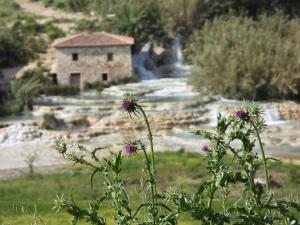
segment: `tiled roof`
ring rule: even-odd
[[[117,46],[128,45],[132,45],[134,44],[134,40],[132,37],[122,36],[105,32],[97,32],[91,33],[83,32],[85,33],[81,33],[63,38],[58,39],[53,43],[53,47],[58,48],[79,47],[84,47],[103,46]]]

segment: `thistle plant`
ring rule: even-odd
[[[78,221],[83,220],[94,225],[106,225],[107,221],[100,208],[109,201],[114,212],[113,217],[115,224],[122,225],[132,224],[143,225],[174,225],[178,223],[178,219],[181,213],[190,213],[193,218],[203,225],[226,224],[244,225],[283,224],[300,224],[293,212],[300,211],[300,203],[293,199],[281,200],[276,200],[269,187],[269,179],[268,162],[275,159],[266,157],[260,135],[265,126],[261,110],[256,106],[250,106],[237,112],[227,118],[219,115],[216,130],[212,132],[200,130],[194,133],[207,139],[209,143],[200,148],[207,161],[207,169],[212,178],[199,185],[194,194],[185,193],[183,189],[179,191],[159,191],[157,185],[157,172],[155,166],[155,155],[152,132],[148,118],[145,111],[138,98],[131,94],[125,94],[120,107],[131,119],[140,119],[144,121],[147,132],[148,144],[143,143],[140,139],[125,140],[122,150],[111,152],[109,157],[101,158],[98,153],[104,149],[98,148],[91,150],[81,145],[75,144],[67,144],[61,139],[57,141],[57,150],[62,156],[76,164],[81,164],[92,169],[90,180],[91,188],[93,188],[94,178],[99,172],[105,180],[104,184],[105,190],[93,203],[89,203],[89,207],[85,210],[76,203],[72,195],[69,201],[62,196],[56,197],[54,210],[63,209],[73,216],[73,224],[77,224]],[[122,176],[122,162],[129,157],[134,157],[138,154],[142,154],[144,159],[144,171],[141,181],[140,202],[132,203],[126,182]],[[266,182],[265,186],[254,181],[260,167],[264,170]],[[233,197],[234,186],[243,187],[238,197]],[[261,154],[256,153],[256,145],[257,141]],[[233,146],[235,140],[241,142],[240,146]],[[232,162],[228,163],[228,158],[232,158]]]
[[[99,213],[101,207],[105,201],[112,201],[112,206],[115,212],[114,217],[115,223],[119,225],[133,224],[144,225],[168,225],[177,224],[177,211],[173,210],[167,204],[168,200],[163,192],[159,193],[157,189],[157,181],[155,163],[155,157],[152,131],[146,114],[137,97],[131,94],[125,94],[120,108],[132,119],[141,117],[144,120],[148,138],[150,151],[147,151],[147,146],[140,140],[125,140],[123,151],[111,152],[109,158],[100,159],[97,154],[103,148],[97,148],[91,151],[82,145],[74,144],[67,144],[61,139],[57,141],[57,149],[60,154],[67,159],[75,163],[90,167],[92,170],[90,182],[92,188],[94,177],[98,172],[102,174],[106,181],[104,184],[107,190],[104,194],[97,199],[95,203],[90,203],[88,210],[79,207],[71,195],[71,201],[65,200],[64,196],[58,196],[55,202],[54,210],[58,210],[63,209],[73,216],[73,224],[77,224],[77,221],[84,220],[94,225],[107,225],[105,217]],[[143,153],[144,157],[146,179],[141,179],[141,195],[147,196],[145,201],[143,201],[134,208],[132,207],[129,194],[127,193],[126,184],[121,175],[122,169],[122,162],[125,157],[133,157],[139,152]]]
[[[189,195],[183,192],[173,195],[173,200],[177,208],[178,212],[190,212],[194,219],[198,220],[203,224],[234,224],[238,225],[243,224],[247,225],[260,224],[299,224],[299,221],[292,212],[295,211],[300,211],[300,203],[290,199],[286,200],[274,200],[274,196],[269,187],[268,161],[276,159],[266,157],[259,133],[266,127],[261,111],[258,106],[252,105],[235,113],[227,118],[219,115],[217,125],[215,132],[209,132],[202,130],[196,131],[195,134],[203,137],[209,140],[211,144],[202,146],[201,149],[204,153],[207,160],[207,170],[211,175],[211,179],[200,185],[193,195]],[[265,187],[261,184],[255,181],[255,177],[260,167],[263,167],[265,178]],[[230,195],[235,190],[232,186],[237,184],[243,184],[243,189],[237,199],[233,199]],[[238,139],[242,146],[235,147],[231,144]],[[261,158],[255,150],[255,149],[257,140],[259,146]],[[229,164],[225,159],[232,156],[232,160]],[[232,164],[237,164],[237,169],[232,167]],[[219,195],[223,201],[219,201]]]

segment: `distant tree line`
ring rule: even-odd
[[[100,29],[106,28],[110,28],[121,33],[129,34],[137,38],[136,31],[141,35],[154,38],[160,38],[162,34],[168,34],[173,33],[180,34],[186,42],[193,31],[202,29],[206,21],[214,19],[216,17],[228,14],[229,12],[233,12],[237,15],[242,15],[256,19],[260,14],[265,13],[269,15],[276,13],[277,11],[281,11],[290,17],[295,17],[300,15],[300,1],[294,0],[208,0],[147,0],[149,1],[141,0],[42,0],[46,6],[52,6],[63,9],[78,12],[83,12],[88,13],[93,12],[104,17],[109,14],[115,14],[116,17],[106,19],[111,21],[108,26],[100,27]],[[145,42],[144,37],[140,41]]]

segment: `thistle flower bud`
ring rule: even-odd
[[[138,103],[139,99],[135,95],[127,93],[125,94],[124,95],[122,101],[121,108],[123,111],[129,113],[131,116],[131,112],[132,113],[136,114],[138,111]]]
[[[209,151],[209,147],[206,143],[205,145],[201,146],[201,150],[205,152],[208,152]]]
[[[127,155],[131,155],[136,153],[137,151],[136,147],[134,145],[130,144],[126,145],[125,145],[124,149],[124,153]]]
[[[134,109],[135,107],[133,102],[128,101],[124,101],[122,104],[122,109],[125,111],[130,112],[134,111]]]
[[[124,154],[129,156],[137,153],[138,150],[145,150],[145,145],[139,140],[128,140],[126,141],[125,142],[124,148],[123,150]]]
[[[244,110],[240,110],[235,113],[235,114],[237,118],[244,120],[247,118],[247,114]]]

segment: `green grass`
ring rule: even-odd
[[[100,175],[95,178],[93,191],[90,189],[89,180],[89,175],[90,171],[84,168],[75,166],[77,167],[67,168],[52,174],[45,175],[37,174],[33,176],[26,176],[0,182],[0,224],[30,224],[36,219],[42,219],[43,224],[52,225],[71,224],[71,217],[67,214],[63,212],[56,213],[52,211],[53,201],[57,195],[65,194],[67,199],[72,189],[74,190],[74,199],[83,206],[87,205],[89,199],[94,199],[102,193],[104,189],[102,185],[103,181]],[[187,192],[192,192],[200,183],[209,178],[207,173],[205,160],[198,154],[194,153],[176,152],[156,153],[157,160],[158,182],[160,190],[165,190],[169,187],[175,188],[180,186]],[[282,188],[272,190],[276,193],[277,198],[282,198],[291,194],[299,194],[299,180],[295,179],[294,171],[298,171],[300,167],[295,165],[287,164],[277,162],[270,165],[272,178],[281,184]],[[139,179],[143,165],[142,155],[138,155],[125,159],[123,166],[124,170],[124,176],[133,202],[140,198],[139,189]],[[189,215],[183,215],[179,224],[186,225],[194,225],[199,223],[192,221]],[[111,214],[110,205],[106,205],[102,210],[103,214],[111,218]],[[35,207],[37,212],[37,218],[34,217]],[[238,194],[240,187],[235,187]],[[259,176],[264,176],[261,170]],[[110,220],[108,224],[113,224]],[[84,222],[79,224],[85,224]]]

